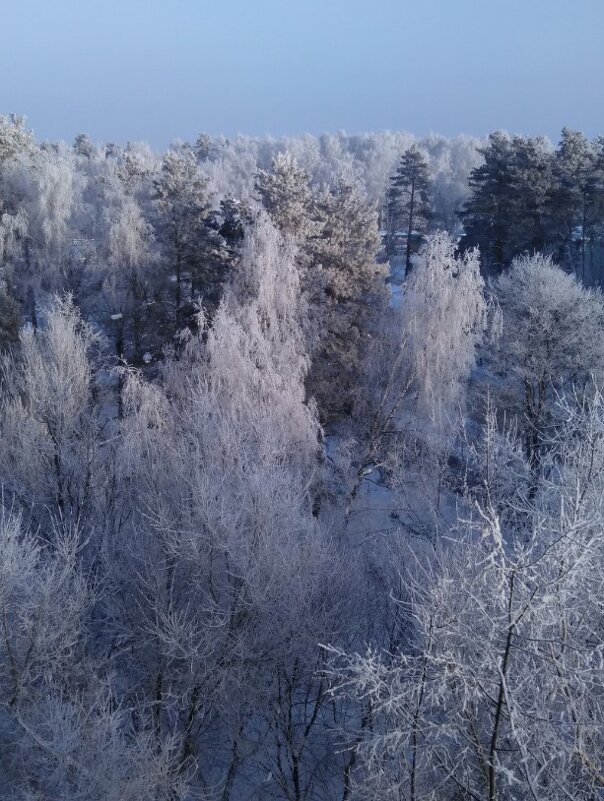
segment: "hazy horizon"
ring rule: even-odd
[[[139,0],[94,2],[24,0],[3,9],[5,39],[0,57],[0,112],[25,114],[38,139],[70,140],[83,131],[96,141],[145,140],[160,149],[176,139],[193,140],[201,130],[214,135],[286,136],[307,133],[406,130],[421,136],[434,132],[448,137],[463,133],[480,137],[500,128],[528,135],[542,134],[556,142],[563,126],[580,129],[590,137],[604,131],[604,113],[599,102],[602,86],[599,32],[604,22],[604,5],[594,0],[579,3],[511,0],[504,6],[465,0],[452,4],[431,0],[419,4],[381,0],[375,3],[310,0],[298,8],[271,0],[248,3],[235,0],[227,6],[184,0],[176,4]]]

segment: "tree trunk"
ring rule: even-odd
[[[415,193],[415,180],[413,180],[411,184],[411,193],[409,205],[409,213],[407,237],[406,256],[405,274],[408,275],[411,265],[411,254],[412,232],[414,219]]]

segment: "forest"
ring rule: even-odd
[[[565,127],[558,142],[497,131],[485,139],[391,133],[264,138],[200,136],[157,153],[145,143],[39,142],[21,116],[3,115],[0,126],[0,798],[27,801],[525,801],[597,801],[604,791],[604,143]]]

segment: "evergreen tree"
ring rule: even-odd
[[[406,243],[406,272],[410,269],[412,255],[419,247],[423,235],[426,231],[431,212],[430,197],[430,181],[427,161],[415,144],[403,154],[398,169],[391,178],[388,196],[389,232],[388,250],[392,254],[395,234],[401,229],[405,231]]]
[[[509,195],[511,216],[509,234],[510,246],[514,253],[542,251],[546,247],[548,235],[547,229],[548,203],[552,188],[552,179],[553,154],[546,140],[541,137],[514,137],[512,141],[512,158],[509,168]]]
[[[220,201],[220,210],[217,218],[218,231],[223,238],[229,251],[231,258],[235,260],[240,257],[247,227],[253,223],[253,215],[248,203],[243,202],[231,197],[227,197]]]
[[[471,195],[461,215],[465,231],[462,241],[463,250],[479,245],[484,272],[498,273],[511,262],[513,257],[522,253],[540,251],[547,247],[549,232],[549,207],[553,184],[553,155],[545,139],[541,137],[511,137],[502,131],[490,135],[488,145],[480,151],[484,157],[484,163],[472,171],[469,180]]]
[[[333,188],[324,188],[317,197],[316,207],[321,229],[312,244],[313,263],[320,268],[321,283],[315,282],[314,287],[322,287],[319,295],[310,295],[315,317],[321,319],[322,327],[317,351],[309,377],[309,386],[324,414],[339,414],[350,410],[355,386],[360,382],[359,369],[367,340],[386,296],[385,278],[388,268],[375,262],[379,246],[377,213],[373,205],[369,204],[358,185],[339,180]],[[313,288],[307,278],[307,292]]]
[[[511,138],[506,133],[499,131],[490,135],[487,146],[479,150],[484,158],[484,163],[472,171],[469,177],[471,196],[460,215],[465,230],[461,245],[465,249],[478,246],[481,254],[483,268],[487,271],[499,271],[510,258],[510,243],[513,214],[513,203],[510,189],[512,181],[511,168],[513,160],[513,146]]]
[[[213,306],[217,305],[228,256],[224,240],[218,230],[212,210],[210,191],[207,179],[200,173],[194,153],[189,147],[178,151],[170,150],[164,158],[160,175],[154,183],[154,198],[158,215],[157,225],[165,255],[174,270],[175,280],[175,308],[177,321],[181,315],[184,287],[190,286],[189,300],[193,301],[198,293]]]
[[[587,217],[588,221],[586,230],[591,270],[591,283],[595,283],[601,286],[603,282],[602,270],[604,266],[602,257],[604,240],[604,137],[599,137],[592,143],[593,153],[592,169],[587,178],[588,212]]]
[[[210,161],[215,153],[216,149],[211,137],[207,133],[203,132],[198,136],[194,146],[194,150],[198,160],[201,163]]]
[[[13,295],[9,282],[0,276],[0,352],[18,340],[20,323],[20,313],[19,306]]]
[[[585,243],[592,226],[590,188],[591,179],[595,165],[595,155],[590,143],[582,133],[564,128],[559,146],[555,154],[554,171],[555,183],[550,200],[551,224],[551,234],[561,263],[574,268],[585,279]],[[576,257],[574,252],[578,243],[579,251]]]
[[[89,159],[91,158],[94,153],[94,146],[88,135],[84,133],[80,133],[75,138],[73,144],[73,149],[76,155]]]
[[[319,190],[313,190],[307,175],[290,154],[280,154],[273,161],[272,171],[258,171],[256,186],[265,207],[278,230],[297,247],[296,261],[301,275],[302,294],[307,305],[306,342],[312,361],[308,382],[309,391],[316,398],[323,418],[345,414],[352,408],[354,388],[366,340],[382,302],[385,298],[386,268],[375,263],[379,242],[376,210],[367,200],[361,188],[353,182],[341,179]]]
[[[308,174],[298,164],[294,157],[288,153],[280,153],[274,158],[271,171],[259,170],[256,176],[256,189],[265,208],[278,230],[300,248],[304,249],[310,238],[316,231],[317,227],[314,220],[313,195]]]

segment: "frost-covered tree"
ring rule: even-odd
[[[35,144],[32,133],[26,129],[24,119],[13,115],[9,116],[0,115],[0,303],[2,307],[0,326],[0,348],[17,341],[19,318],[17,276],[27,260],[29,252],[30,203],[35,194],[32,177],[33,160],[35,156]]]
[[[317,398],[323,416],[340,415],[352,406],[351,389],[356,380],[365,342],[385,296],[386,267],[376,263],[378,247],[377,214],[358,184],[340,179],[318,191],[310,186],[308,177],[290,154],[280,154],[273,160],[272,171],[260,171],[257,177],[257,188],[264,205],[276,226],[297,247],[296,260],[300,267],[303,293],[308,304],[307,342],[312,358],[312,367],[309,379],[309,390]],[[341,391],[334,393],[334,378],[337,372]]]
[[[153,237],[153,231],[149,223],[144,219],[139,206],[134,199],[118,195],[107,213],[108,219],[107,255],[108,271],[103,282],[103,292],[108,302],[110,320],[114,323],[116,355],[121,358],[126,352],[126,337],[128,333],[132,343],[132,355],[135,360],[141,358],[143,327],[145,316],[145,301],[149,299],[151,285],[150,266],[153,262],[150,247]]]
[[[26,121],[24,117],[14,114],[6,115],[2,114],[0,117],[0,166],[14,159],[20,154],[33,151],[35,147],[35,141],[32,132],[26,128]]]
[[[157,168],[158,157],[145,142],[129,142],[124,149],[120,156],[117,168],[120,179],[127,192],[136,196],[150,193],[152,181]]]
[[[309,240],[318,229],[314,219],[314,201],[308,175],[298,164],[293,156],[287,153],[279,153],[274,159],[270,171],[260,170],[256,177],[256,189],[264,207],[279,231],[303,250],[307,245]]]
[[[373,206],[368,202],[359,185],[338,181],[333,188],[324,188],[317,198],[317,215],[322,227],[312,243],[316,261],[321,265],[325,283],[325,293],[337,302],[352,300],[361,296],[378,292],[385,277],[385,268],[375,263],[379,244],[377,225],[377,214]]]
[[[82,538],[78,527],[56,525],[51,538],[29,532],[15,510],[0,509],[0,612],[2,620],[0,639],[0,717],[1,769],[0,790],[3,794],[27,798],[58,797],[69,799],[136,799],[149,794],[161,799],[182,798],[190,771],[177,772],[173,743],[159,750],[144,732],[133,730],[104,671],[107,667],[105,660],[91,657],[88,623],[97,596],[81,563]]]
[[[419,799],[441,794],[478,798],[591,798],[602,785],[602,744],[599,723],[602,702],[601,641],[602,612],[599,561],[601,534],[596,512],[582,506],[573,481],[566,486],[549,487],[544,505],[537,503],[521,540],[504,536],[497,517],[484,512],[474,524],[430,553],[415,548],[405,559],[400,614],[407,622],[407,641],[395,655],[370,651],[363,655],[342,655],[334,675],[341,688],[371,710],[372,726],[360,733],[356,752],[363,766],[357,775],[359,797]]]
[[[428,238],[420,253],[415,267],[405,284],[404,307],[404,333],[409,363],[416,387],[418,411],[434,426],[438,436],[444,435],[464,402],[465,387],[477,357],[477,347],[481,342],[485,326],[486,304],[484,296],[484,283],[480,275],[479,255],[476,250],[457,256],[454,241],[448,234],[438,233]]]
[[[369,337],[385,305],[386,295],[386,266],[375,262],[379,246],[376,212],[357,185],[338,182],[332,189],[325,188],[317,197],[316,208],[321,227],[311,244],[314,264],[309,270],[318,272],[314,286],[308,273],[304,285],[309,297],[310,313],[318,330],[309,382],[310,392],[317,397],[321,409],[326,416],[334,413],[338,415],[351,406],[355,386],[360,380],[359,369]],[[338,392],[334,391],[335,381],[339,384]]]
[[[0,476],[5,492],[24,513],[27,520],[45,524],[54,518],[75,524],[96,507],[102,497],[103,475],[101,465],[93,389],[93,371],[89,359],[89,351],[94,339],[91,328],[83,321],[71,297],[54,298],[46,313],[43,327],[36,332],[31,327],[22,329],[19,349],[5,355],[2,362],[2,396],[0,404]]]
[[[431,135],[422,141],[422,147],[428,155],[431,181],[431,227],[444,230],[456,235],[461,233],[461,223],[459,215],[469,195],[468,175],[481,163],[481,157],[477,149],[482,143],[472,137],[461,135],[451,139],[435,135]]]
[[[20,310],[17,302],[11,293],[8,283],[5,279],[0,279],[0,352],[17,341],[21,321]]]
[[[512,405],[519,413],[519,422],[524,434],[527,457],[533,467],[538,465],[548,428],[552,423],[553,402],[558,393],[582,389],[592,373],[599,377],[604,367],[604,350],[601,343],[604,320],[604,305],[599,292],[586,289],[573,277],[555,266],[550,258],[537,254],[516,259],[509,270],[500,276],[492,287],[500,309],[500,335],[494,347],[494,360],[501,405]]]
[[[30,210],[30,228],[31,254],[35,267],[36,284],[42,278],[47,289],[79,291],[81,274],[79,268],[82,264],[74,265],[70,258],[73,235],[71,225],[72,216],[78,204],[81,190],[81,179],[76,170],[73,152],[62,147],[55,150],[41,151],[34,163],[35,194]]]
[[[83,132],[75,136],[73,144],[73,149],[76,154],[84,158],[89,159],[94,155],[94,146],[89,136]]]
[[[164,388],[152,385],[133,374],[126,382],[121,471],[129,487],[134,518],[128,542],[113,543],[116,590],[109,605],[138,667],[129,692],[147,697],[151,728],[158,743],[176,735],[183,764],[194,759],[201,772],[230,794],[233,784],[250,781],[250,756],[272,776],[269,790],[303,799],[320,780],[325,750],[333,747],[325,733],[326,686],[315,673],[322,657],[316,644],[330,632],[339,639],[347,596],[330,539],[313,514],[313,489],[318,480],[319,430],[313,406],[305,404],[304,378],[308,365],[299,317],[300,281],[291,253],[265,217],[258,219],[246,242],[233,290],[225,297],[210,326],[191,337],[178,359],[169,359],[164,368]]]

